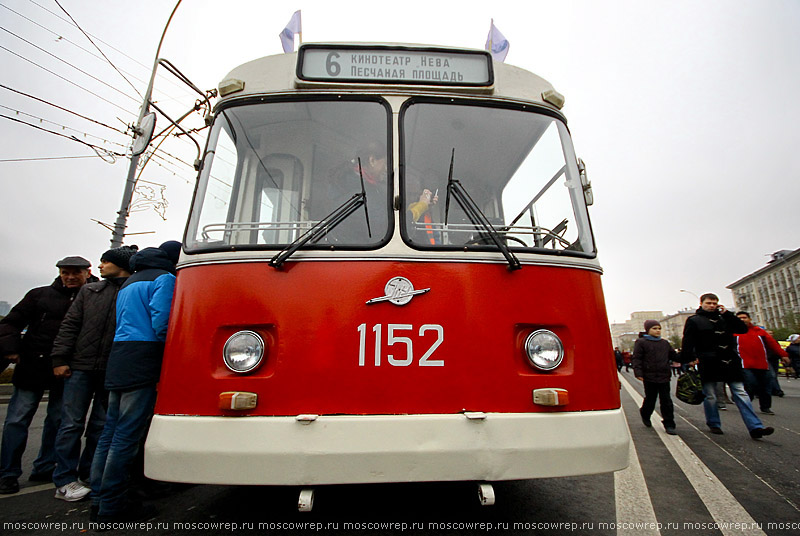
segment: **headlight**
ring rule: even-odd
[[[548,330],[543,329],[532,332],[527,338],[524,345],[527,356],[531,365],[542,370],[550,370],[554,369],[560,365],[563,359],[564,353],[563,344],[556,334]]]
[[[256,333],[252,331],[240,331],[231,336],[226,342],[223,349],[223,356],[225,364],[231,371],[239,373],[245,373],[254,370],[260,363],[264,355],[265,347],[263,339]]]

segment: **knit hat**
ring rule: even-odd
[[[661,327],[661,325],[658,321],[654,320],[646,320],[644,323],[644,329],[646,333],[649,332],[649,331],[652,327],[657,326]]]
[[[56,263],[56,267],[61,268],[66,267],[87,268],[91,268],[91,263],[86,259],[82,257],[78,256],[69,256],[60,260]]]
[[[788,337],[789,342],[795,342],[799,337],[800,339],[800,334],[793,334]]]
[[[105,252],[101,257],[101,262],[110,262],[128,272],[131,272],[130,261],[131,257],[138,251],[138,246],[135,245],[131,246],[124,246],[116,248],[113,248]]]
[[[181,248],[182,247],[180,242],[174,240],[170,240],[163,243],[158,248],[166,253],[170,260],[173,264],[177,264],[180,256]]]

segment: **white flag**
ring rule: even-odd
[[[286,53],[294,51],[294,39],[296,34],[302,34],[301,11],[299,10],[294,13],[286,26],[279,35],[284,52]]]
[[[490,31],[487,37],[485,48],[485,50],[489,51],[495,61],[503,62],[508,54],[509,48],[509,42],[495,26],[492,19]]]

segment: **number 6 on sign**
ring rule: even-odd
[[[401,331],[412,331],[414,327],[408,324],[387,324],[387,345],[390,347],[396,344],[405,345],[405,357],[395,357],[395,353],[387,354],[388,363],[392,366],[404,367],[412,365],[414,361],[413,341],[411,337],[400,335]],[[429,359],[442,343],[444,339],[443,326],[435,324],[426,324],[419,327],[418,337],[423,337],[427,331],[436,331],[436,339],[418,361],[418,366],[444,366],[444,360]],[[381,324],[376,324],[371,328],[375,334],[374,357],[374,366],[380,366],[382,361],[382,334],[383,330]],[[359,357],[358,366],[365,367],[366,359],[366,338],[367,324],[360,324],[357,329],[360,335],[359,342]],[[402,349],[399,355],[403,354]]]

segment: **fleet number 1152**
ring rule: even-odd
[[[428,332],[435,332],[436,338],[420,358],[417,366],[444,366],[444,359],[431,359],[432,355],[444,340],[443,326],[435,324],[424,324],[415,332],[414,326],[407,324],[387,324],[386,329],[387,338],[385,343],[390,348],[395,345],[405,345],[404,357],[395,357],[395,353],[385,355],[390,366],[410,366],[414,361],[413,336],[417,334],[420,339]],[[374,335],[374,366],[380,366],[382,362],[382,336],[384,328],[383,324],[375,324],[372,328]],[[367,324],[360,324],[357,329],[360,337],[359,354],[359,366],[366,366]]]

